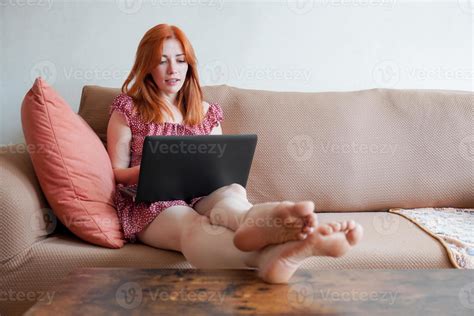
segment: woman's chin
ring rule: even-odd
[[[181,88],[181,86],[179,87],[167,87],[164,89],[162,90],[167,94],[173,94],[178,93]]]

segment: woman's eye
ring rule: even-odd
[[[187,61],[183,60],[179,60],[176,62],[180,63],[184,63]],[[165,60],[161,61],[160,64],[163,64],[168,62]]]

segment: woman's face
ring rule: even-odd
[[[163,93],[169,96],[175,95],[181,88],[183,86],[188,68],[188,63],[186,63],[181,42],[174,38],[164,40],[161,60],[157,67],[154,68],[151,73],[155,83]]]

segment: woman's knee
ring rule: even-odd
[[[210,224],[209,217],[201,215],[195,212],[195,216],[191,219],[185,223],[183,223],[183,228],[180,235],[180,239],[183,246],[192,244],[203,230],[206,227]]]
[[[150,224],[137,234],[138,239],[144,243],[157,248],[171,249],[180,251],[181,246],[181,238],[184,228],[189,223],[194,221],[195,216],[199,215],[191,208],[187,206],[182,206],[180,205],[167,208],[153,220]]]
[[[241,185],[237,183],[233,183],[224,187],[224,194],[228,194],[240,196],[245,197],[247,197],[247,193],[245,188]]]

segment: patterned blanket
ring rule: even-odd
[[[474,269],[474,209],[444,208],[426,208],[404,209],[397,208],[395,209],[390,209],[389,212],[401,215],[410,220],[435,238],[439,240],[448,251],[450,259],[454,266],[460,269]]]

